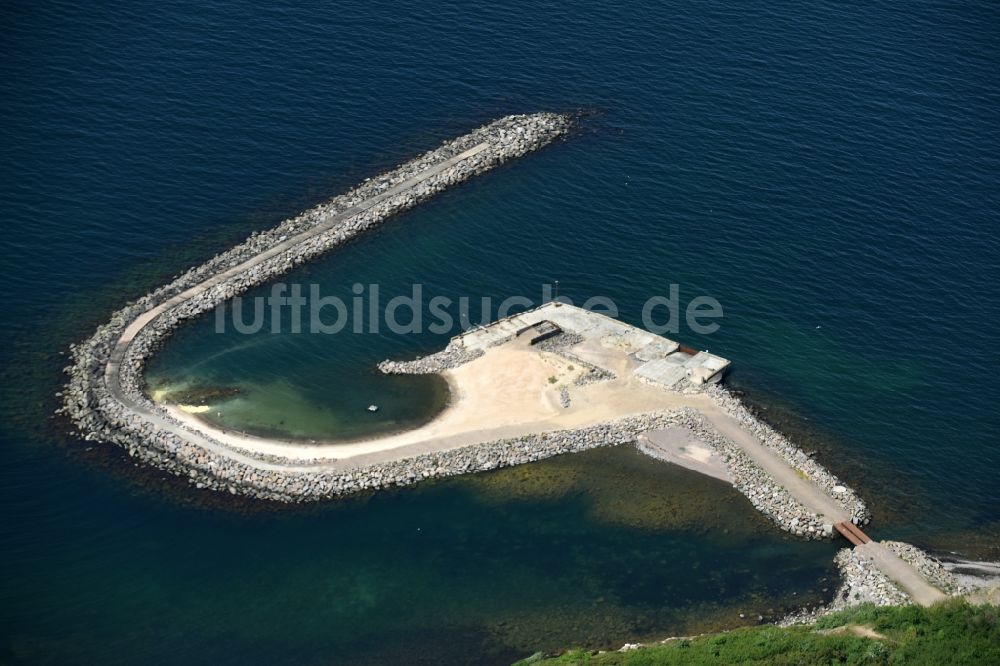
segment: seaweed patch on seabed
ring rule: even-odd
[[[535,500],[555,500],[571,496],[585,496],[588,514],[593,520],[632,528],[657,530],[672,529],[700,532],[711,532],[735,510],[744,511],[748,531],[769,526],[763,516],[746,505],[741,495],[729,486],[674,465],[650,463],[648,457],[631,446],[598,448],[569,456],[562,456],[465,478],[462,482],[476,495],[495,503]]]

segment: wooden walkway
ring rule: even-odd
[[[834,528],[849,541],[855,546],[863,545],[872,541],[859,527],[848,521],[840,522],[834,524]]]

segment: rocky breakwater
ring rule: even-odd
[[[719,433],[696,409],[686,408],[682,412],[678,425],[690,430],[697,438],[715,450],[726,464],[733,486],[749,500],[754,507],[766,515],[780,528],[796,536],[809,540],[831,538],[834,534],[833,526],[794,498],[762,468],[739,446]],[[640,447],[641,451],[655,457],[655,451]]]
[[[437,373],[460,366],[484,355],[483,349],[470,349],[464,347],[453,340],[441,351],[409,361],[401,361],[385,360],[379,363],[378,367],[381,372],[388,374],[430,374]]]
[[[816,484],[844,508],[854,524],[863,525],[870,523],[871,514],[867,506],[852,489],[808,455],[793,444],[784,436],[756,417],[739,398],[720,385],[712,385],[704,388],[704,393],[712,398],[717,405],[734,418],[749,432],[756,436],[763,444],[776,453],[802,476]]]
[[[844,548],[837,553],[834,559],[839,571],[841,582],[833,598],[828,604],[814,608],[804,608],[789,615],[776,624],[780,626],[789,626],[799,624],[811,624],[823,616],[865,603],[870,603],[877,606],[897,606],[911,603],[912,599],[875,566],[870,557],[851,548]]]
[[[675,412],[657,412],[610,421],[579,429],[546,432],[499,440],[436,453],[425,454],[403,460],[371,466],[337,475],[318,475],[321,484],[335,495],[366,489],[408,485],[424,479],[451,476],[495,469],[533,462],[554,456],[582,451],[604,446],[616,446],[635,442],[640,434],[648,430],[676,425],[682,415]]]
[[[643,431],[676,425],[683,416],[678,413],[652,413],[594,425],[586,428],[541,433],[489,442],[382,463],[331,470],[318,465],[310,469],[283,467],[271,465],[256,466],[200,448],[173,435],[165,435],[156,446],[136,446],[129,451],[137,458],[185,476],[196,486],[283,502],[300,502],[339,497],[362,491],[410,485],[424,480],[485,471],[537,461],[550,457],[605,446],[615,446],[634,442]],[[151,432],[151,438],[162,437]]]
[[[537,349],[551,353],[557,354],[583,368],[585,372],[581,374],[572,383],[577,386],[583,386],[617,378],[614,373],[587,361],[570,351],[571,347],[584,341],[584,337],[577,333],[564,331],[536,345]]]
[[[835,561],[840,571],[842,583],[829,607],[831,611],[863,603],[872,603],[879,606],[907,604],[911,602],[910,597],[882,572],[876,566],[872,559],[863,553],[851,548],[840,549],[835,557]]]
[[[923,550],[911,544],[895,541],[882,541],[881,543],[887,547],[916,570],[932,585],[951,596],[961,596],[969,591],[968,587],[963,586],[957,577],[948,570],[941,561],[933,557]]]
[[[486,353],[482,348],[467,348],[460,342],[461,336],[451,340],[446,348],[436,353],[408,361],[384,360],[378,364],[379,370],[387,374],[432,374],[455,368],[478,358]],[[582,359],[569,351],[570,347],[583,341],[583,335],[563,332],[536,345],[535,350],[558,354],[587,370],[574,380],[574,384],[580,386],[615,378],[614,374]],[[488,347],[495,347],[509,342],[515,336],[509,335],[496,339],[489,343]]]
[[[505,117],[451,141],[314,208],[284,222],[270,230],[253,234],[244,242],[177,277],[173,281],[116,311],[88,340],[71,347],[72,364],[64,368],[69,377],[60,411],[69,417],[83,438],[119,443],[133,455],[204,485],[240,492],[246,487],[256,494],[287,498],[303,496],[302,488],[291,492],[286,488],[269,493],[253,475],[224,473],[230,464],[248,466],[245,454],[229,456],[225,445],[189,431],[174,420],[144,394],[143,368],[147,359],[180,323],[202,314],[222,302],[270,280],[342,244],[449,187],[548,144],[567,133],[572,123],[566,115],[544,113]]]

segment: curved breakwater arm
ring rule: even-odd
[[[142,372],[146,361],[181,322],[199,315],[225,301],[321,255],[444,190],[548,144],[567,133],[572,121],[564,114],[542,113],[505,117],[470,132],[362,184],[348,192],[252,237],[120,310],[88,340],[72,347],[73,363],[65,369],[70,378],[60,411],[67,414],[85,439],[115,442],[125,447],[130,454],[175,473],[187,475],[197,484],[276,499],[303,499],[341,493],[336,483],[321,493],[307,491],[308,483],[275,483],[277,478],[317,472],[316,466],[265,459],[220,442],[178,422],[144,395]]]

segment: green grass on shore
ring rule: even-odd
[[[649,666],[714,664],[918,664],[932,666],[951,664],[1000,664],[1000,609],[990,605],[974,606],[957,600],[929,608],[914,606],[876,608],[868,604],[822,618],[816,625],[781,628],[772,625],[741,629],[629,651],[592,654],[582,650],[572,650],[558,657],[545,659],[538,655],[517,663],[602,666]]]

